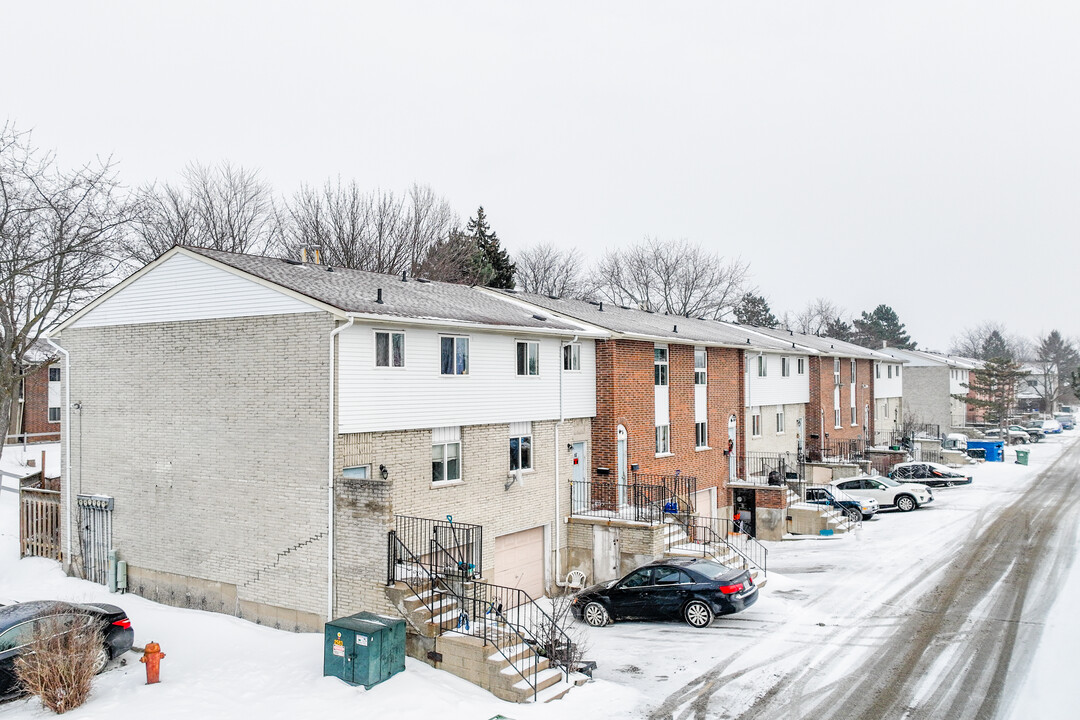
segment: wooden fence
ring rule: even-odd
[[[24,486],[20,488],[20,557],[37,556],[61,561],[61,496],[59,491]]]

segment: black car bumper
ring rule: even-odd
[[[733,614],[741,611],[751,606],[757,601],[759,593],[757,585],[753,585],[748,589],[741,593],[730,595],[723,595],[713,599],[711,603],[714,614],[719,615]]]

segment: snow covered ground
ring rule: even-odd
[[[875,638],[894,622],[913,571],[933,575],[950,555],[951,546],[976,528],[986,509],[1008,504],[1077,437],[1068,432],[1031,447],[1031,466],[1025,467],[1008,462],[973,466],[974,485],[935,491],[936,502],[911,513],[885,512],[848,537],[794,539],[769,545],[769,580],[757,604],[742,614],[720,618],[707,630],[695,630],[681,623],[621,623],[598,629],[579,626],[599,667],[593,681],[556,702],[539,706],[507,704],[470,684],[410,659],[405,672],[367,691],[321,676],[322,635],[280,632],[226,616],[159,605],[131,595],[110,595],[100,586],[64,576],[56,563],[39,559],[18,560],[15,492],[0,492],[0,597],[22,600],[52,598],[76,601],[109,601],[123,606],[133,620],[138,645],[157,640],[166,653],[160,686],[145,686],[143,668],[134,655],[99,677],[88,705],[69,714],[73,718],[152,715],[158,718],[233,717],[283,718],[352,716],[410,718],[432,717],[467,718],[643,717],[659,708],[681,714],[685,697],[706,688],[712,695],[708,716],[738,715],[770,688],[779,675],[827,652],[831,661],[821,668],[819,680],[824,685],[854,673],[875,648]],[[1067,604],[1080,590],[1080,569],[1075,567],[1064,577],[1045,580],[1065,584],[1046,622],[1028,674],[1005,714],[1018,718],[1075,718],[1067,658],[1080,640],[1080,622]],[[36,701],[22,700],[0,705],[0,720],[45,717]]]

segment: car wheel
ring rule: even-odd
[[[583,611],[583,617],[586,623],[594,627],[602,627],[610,622],[610,616],[606,608],[599,602],[594,601],[587,604]]]
[[[104,671],[111,658],[108,649],[102,646],[94,656],[94,670],[95,674],[99,674]]]
[[[713,612],[707,604],[699,600],[693,600],[685,606],[683,612],[684,620],[690,625],[696,628],[703,628],[709,626],[712,622],[714,617]]]
[[[903,512],[908,512],[916,508],[917,505],[913,497],[909,495],[902,495],[896,498],[896,505],[899,510]]]
[[[847,508],[846,514],[851,522],[859,522],[862,518],[862,514],[860,509],[856,508]]]

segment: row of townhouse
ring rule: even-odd
[[[611,517],[594,514],[604,484],[618,488],[669,483],[698,517],[724,519],[742,510],[761,537],[780,537],[790,529],[787,500],[763,457],[827,458],[837,443],[873,440],[876,431],[899,426],[903,359],[830,339],[593,303],[387,276],[278,259],[176,247],[68,319],[54,338],[63,349],[67,419],[64,441],[64,557],[87,566],[87,548],[114,548],[128,564],[130,589],[160,601],[230,613],[285,627],[314,628],[330,617],[363,609],[387,611],[388,549],[395,542],[412,557],[430,557],[432,547],[468,539],[479,575],[497,585],[543,595],[576,569],[591,580],[612,577],[657,550],[655,545],[636,545],[617,510],[632,497],[616,497]],[[110,523],[89,523],[101,497],[106,497]]]
[[[58,363],[51,361],[55,353],[43,341],[34,345],[26,355],[25,360],[30,365],[40,365],[37,369],[29,373],[18,382],[11,406],[6,443],[54,443],[60,439],[62,410],[60,397],[61,377],[62,369]]]

